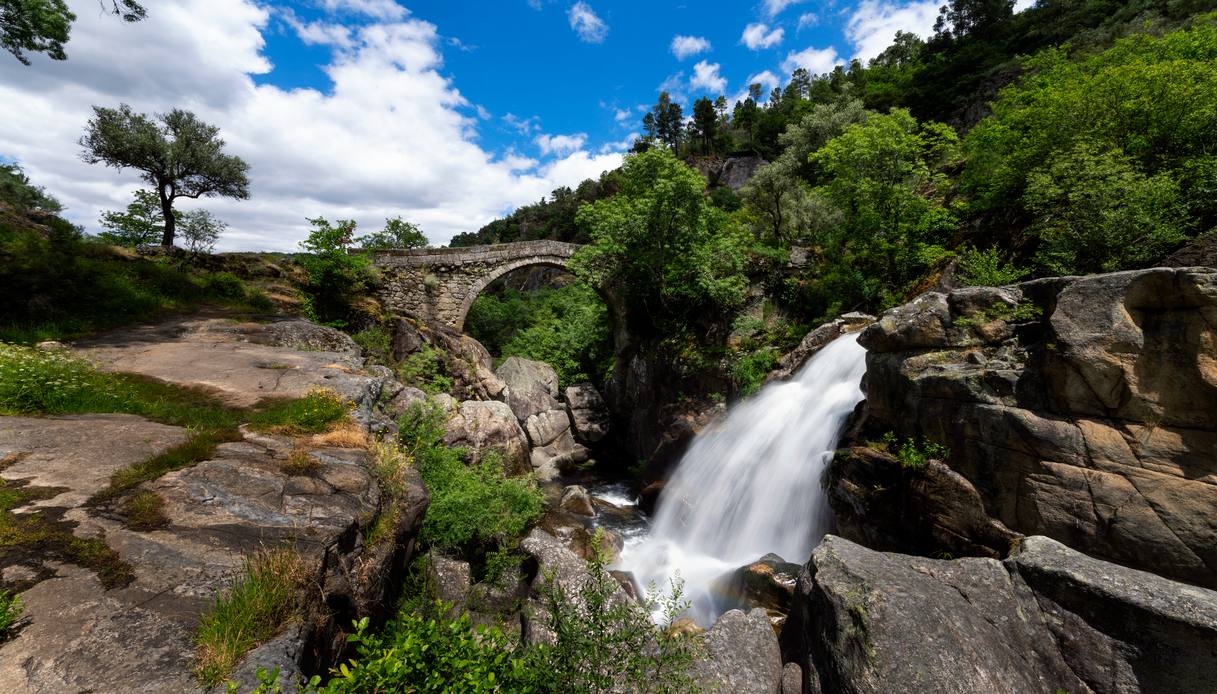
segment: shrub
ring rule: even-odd
[[[379,323],[355,333],[351,337],[362,349],[366,357],[376,363],[386,365],[392,365],[392,338],[389,328],[384,324]]]
[[[203,279],[203,288],[208,294],[225,299],[238,300],[246,299],[247,290],[244,282],[231,272],[223,271],[207,274]]]
[[[18,594],[5,590],[0,590],[0,644],[12,636],[13,630],[24,611],[24,606]]]
[[[443,372],[441,365],[442,354],[429,345],[424,345],[421,349],[408,356],[398,367],[398,377],[405,384],[417,387],[429,394],[435,394],[451,390],[453,386],[453,380]]]
[[[476,561],[502,544],[513,542],[543,513],[545,497],[531,478],[510,478],[506,477],[500,456],[487,453],[478,465],[467,466],[463,460],[464,450],[446,448],[442,441],[445,413],[433,404],[415,403],[398,422],[402,442],[418,468],[431,497],[421,534],[423,540],[437,547],[458,549]]]
[[[1000,250],[995,246],[982,250],[969,246],[963,250],[958,259],[958,266],[962,283],[968,286],[1003,286],[1014,283],[1030,273],[1025,269],[1016,267],[1012,262],[1002,262]]]
[[[222,683],[232,669],[249,650],[277,634],[297,608],[297,595],[306,581],[306,568],[299,554],[293,549],[261,550],[246,560],[242,572],[229,589],[217,597],[214,606],[203,616],[195,637],[198,656],[195,673],[206,688]]]
[[[281,462],[280,467],[285,473],[295,476],[303,476],[313,474],[320,470],[322,465],[320,461],[310,453],[307,449],[297,448],[290,453],[287,459]]]
[[[526,659],[526,653],[496,627],[473,626],[468,615],[451,618],[445,617],[446,606],[439,605],[426,616],[403,611],[378,635],[367,633],[367,617],[357,623],[355,633],[347,638],[356,648],[356,657],[348,664],[340,666],[337,675],[317,691],[325,694],[352,692],[467,692],[472,694],[499,692],[537,692],[536,679],[538,674]]]
[[[313,228],[306,240],[300,246],[307,254],[299,257],[298,261],[307,273],[308,279],[303,287],[306,311],[311,319],[338,327],[344,327],[350,320],[356,295],[365,288],[371,279],[370,262],[366,256],[348,252],[354,247],[355,221],[339,220],[335,225],[323,218],[308,219]]]
[[[929,460],[936,460],[943,461],[950,457],[950,448],[924,440],[920,445],[915,439],[906,439],[900,442],[893,432],[887,432],[878,447],[893,454],[904,468],[917,469],[924,467]]]
[[[778,365],[778,355],[775,350],[763,349],[745,355],[736,362],[732,370],[733,377],[741,395],[746,396],[756,393],[761,388],[767,375]]]

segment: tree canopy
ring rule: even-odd
[[[219,196],[246,199],[249,195],[248,166],[240,157],[224,153],[225,142],[219,135],[219,129],[200,120],[192,112],[176,109],[152,118],[132,111],[128,105],[124,104],[115,109],[94,107],[94,117],[89,121],[80,143],[83,149],[82,158],[88,163],[101,163],[117,169],[133,168],[141,172],[141,177],[152,187],[159,199],[164,220],[163,246],[172,246],[175,237],[176,221],[173,205],[177,199]]]
[[[63,0],[0,0],[0,45],[23,64],[30,65],[27,53],[44,53],[54,60],[65,60],[67,56],[63,45],[69,41],[71,27],[76,17]],[[136,0],[98,0],[102,9],[128,22],[139,21],[146,16],[146,9]]]

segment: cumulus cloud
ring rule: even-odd
[[[703,37],[677,35],[673,39],[670,47],[672,53],[676,56],[678,60],[683,60],[687,57],[711,50],[711,43]]]
[[[511,113],[507,113],[502,119],[509,127],[519,133],[526,136],[540,129],[539,118],[535,116],[522,118]]]
[[[582,149],[586,142],[587,136],[584,132],[570,135],[555,135],[541,134],[534,139],[534,143],[539,147],[543,155],[566,155]]]
[[[422,226],[433,243],[446,243],[455,233],[474,230],[519,205],[535,201],[561,185],[572,185],[620,165],[621,154],[572,151],[539,162],[510,152],[499,157],[475,143],[477,120],[463,112],[475,110],[443,71],[442,40],[435,26],[402,14],[400,21],[367,24],[351,31],[349,47],[336,46],[325,71],[332,83],[327,91],[256,84],[252,76],[273,70],[262,52],[271,12],[255,0],[162,0],[145,21],[135,24],[117,23],[95,11],[95,0],[72,0],[79,19],[74,27],[70,61],[60,62],[36,56],[32,67],[8,70],[0,87],[0,155],[19,161],[33,179],[66,204],[68,218],[95,232],[100,211],[126,207],[133,189],[142,186],[137,173],[87,165],[80,160],[77,141],[94,105],[128,104],[148,114],[182,106],[220,128],[228,150],[250,163],[251,200],[239,201],[217,198],[186,202],[183,209],[202,205],[230,224],[220,248],[293,250],[307,232],[306,217],[353,218],[364,228],[377,229],[386,217],[400,214]],[[113,57],[121,45],[122,60]]]
[[[763,88],[763,94],[767,95],[776,87],[780,86],[781,80],[776,74],[768,70],[748,76],[747,85],[757,84],[761,84]]]
[[[781,27],[772,29],[762,22],[746,25],[740,41],[752,50],[759,50],[769,48],[780,44],[784,36],[784,31]]]
[[[700,89],[717,94],[723,92],[726,87],[726,79],[720,75],[720,65],[716,63],[709,63],[704,60],[697,63],[694,67],[694,73],[690,81],[690,88],[694,90]]]
[[[393,21],[401,20],[409,14],[408,10],[393,0],[322,0],[321,6],[330,13],[345,12],[359,14],[378,20]]]
[[[765,0],[764,7],[767,15],[772,18],[779,14],[791,5],[799,4],[805,0]]]
[[[605,39],[609,30],[608,26],[594,11],[586,2],[580,1],[571,6],[568,12],[570,26],[582,41],[589,43],[602,43]]]
[[[797,27],[796,31],[800,31],[806,28],[815,26],[819,23],[820,19],[816,13],[808,12],[800,15],[797,21]]]
[[[931,33],[939,12],[939,0],[903,3],[880,0],[863,0],[852,13],[845,27],[845,35],[854,48],[854,57],[865,62],[877,56],[891,44],[897,31],[911,32],[925,37]]]
[[[808,70],[813,76],[829,72],[838,64],[843,62],[838,55],[834,47],[819,49],[810,47],[798,52],[790,52],[782,64],[782,69],[788,73],[793,73],[795,69],[802,68]]]
[[[621,140],[616,142],[610,142],[603,145],[600,150],[601,154],[622,153],[629,151],[633,145],[641,136],[639,132],[631,132]]]

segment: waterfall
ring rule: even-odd
[[[684,585],[684,598],[693,602],[691,617],[707,626],[726,608],[715,600],[712,585],[720,576],[772,552],[793,563],[805,563],[813,548],[830,528],[831,514],[820,482],[848,416],[863,398],[860,385],[865,369],[865,350],[857,344],[857,334],[847,334],[824,347],[789,381],[771,383],[751,398],[734,407],[722,422],[698,435],[678,465],[660,497],[651,533],[624,548],[618,566],[633,573],[643,587],[652,585],[664,595],[670,594],[670,580],[678,574]]]

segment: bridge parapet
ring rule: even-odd
[[[531,266],[544,266],[566,268],[570,257],[581,247],[576,244],[543,240],[468,247],[428,249],[394,249],[377,251],[372,254],[373,264],[381,270],[382,278],[381,300],[390,310],[444,323],[461,330],[465,317],[476,296],[496,279],[516,269]]]

